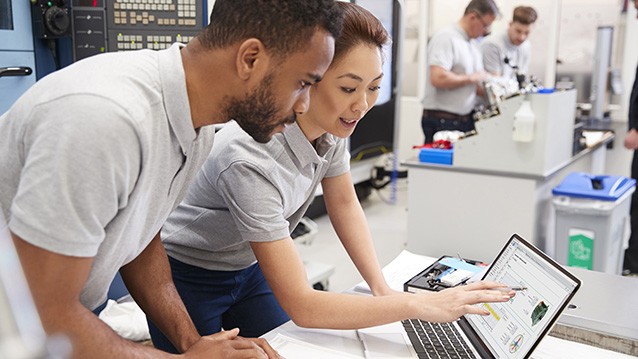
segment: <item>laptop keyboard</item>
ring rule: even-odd
[[[401,321],[413,346],[419,358],[448,358],[455,359],[476,358],[470,348],[454,325],[450,323],[432,323],[414,319]]]

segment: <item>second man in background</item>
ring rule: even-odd
[[[508,79],[516,79],[516,74],[527,74],[530,61],[531,44],[527,40],[531,31],[532,26],[537,19],[537,13],[532,7],[524,6],[519,6],[514,9],[513,18],[506,31],[487,37],[481,44],[484,68],[490,74]]]

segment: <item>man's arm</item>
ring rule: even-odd
[[[30,244],[12,233],[13,240],[28,284],[45,331],[49,334],[62,334],[70,339],[73,350],[73,358],[172,358],[177,356],[160,351],[151,347],[139,344],[123,339],[93,313],[83,306],[79,299],[80,293],[87,279],[93,262],[93,258],[65,256],[51,252]],[[270,347],[269,356],[251,340],[236,339],[238,331],[234,330],[201,338],[184,354],[184,358],[277,358],[276,353]],[[263,348],[268,346],[264,341],[259,343]]]
[[[356,195],[350,172],[339,176],[326,178],[322,182],[323,193],[329,217],[334,228],[344,247],[363,278],[368,283],[374,295],[381,295],[393,293],[384,278],[379,264],[366,218]]]
[[[199,335],[173,283],[167,256],[158,233],[155,237],[138,257],[120,269],[120,274],[130,293],[136,302],[148,317],[153,321],[180,352],[184,352],[191,346],[200,339]]]
[[[457,74],[442,67],[434,65],[430,65],[430,81],[434,87],[442,89],[452,89],[473,84],[475,85],[487,79],[488,74],[484,72],[477,72],[470,74]]]
[[[120,272],[129,292],[144,312],[160,329],[179,351],[183,353],[200,352],[208,357],[228,358],[230,354],[239,357],[261,357],[278,358],[277,354],[268,344],[265,340],[256,340],[240,338],[229,343],[223,343],[229,339],[235,339],[237,332],[227,338],[219,338],[220,335],[227,336],[224,332],[209,336],[201,337],[198,333],[173,282],[167,255],[158,234],[137,258],[121,268]],[[242,352],[232,352],[241,348]]]
[[[503,291],[504,285],[492,282],[478,282],[430,294],[402,294],[379,296],[368,296],[344,294],[314,290],[308,282],[302,261],[291,238],[267,242],[250,242],[251,246],[267,281],[280,304],[296,324],[302,327],[341,329],[356,329],[385,324],[409,318],[417,318],[429,321],[444,322],[455,320],[460,316],[468,313],[488,315],[486,310],[473,305],[486,302],[503,302],[509,300],[514,293]],[[501,290],[493,289],[501,286]]]
[[[147,346],[139,345],[121,338],[94,314],[82,305],[79,299],[81,291],[88,277],[94,258],[65,256],[48,251],[29,243],[12,233],[13,240],[45,331],[49,334],[59,333],[67,336],[73,345],[73,358],[168,358],[172,356]]]

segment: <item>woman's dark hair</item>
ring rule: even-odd
[[[389,34],[382,24],[380,20],[367,10],[360,6],[352,3],[342,2],[337,2],[338,6],[341,10],[343,14],[343,29],[340,36],[335,39],[335,50],[332,64],[336,63],[353,48],[360,44],[364,44],[376,47],[380,49],[390,42]]]
[[[198,37],[204,46],[208,48],[224,48],[250,38],[258,38],[274,56],[284,56],[300,50],[307,44],[317,29],[324,29],[336,39],[340,34],[342,27],[342,14],[334,0],[216,0],[211,15],[209,24]]]

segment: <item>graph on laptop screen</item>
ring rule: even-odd
[[[514,238],[501,253],[487,273],[485,279],[504,283],[511,287],[527,287],[522,291],[518,291],[515,296],[507,302],[501,303],[486,303],[479,305],[490,311],[488,316],[473,315],[465,316],[469,323],[497,357],[512,358],[524,357],[532,345],[547,331],[556,312],[563,308],[578,283],[567,276],[558,268],[548,264],[546,260],[542,259],[540,254]]]

